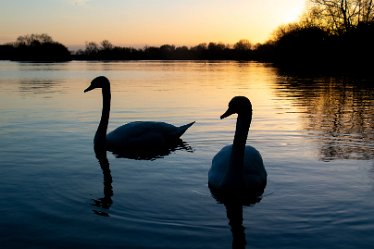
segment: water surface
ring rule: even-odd
[[[45,63],[21,63],[2,61],[0,65],[0,210],[3,215],[0,221],[0,244],[8,248],[231,248],[236,229],[231,230],[227,214],[242,215],[246,248],[370,248],[374,243],[374,159],[374,97],[373,82],[366,79],[318,76],[296,76],[279,70],[269,64],[226,62],[215,63],[209,62],[74,62],[53,64]],[[220,120],[219,116],[225,111],[229,100],[236,95],[244,95],[251,99],[254,113],[247,143],[257,148],[262,154],[268,174],[268,184],[262,199],[257,205],[231,208],[217,202],[212,196],[207,185],[207,175],[213,155],[223,146],[232,143],[235,125],[235,117]],[[101,94],[98,90],[87,93],[82,92],[97,75],[106,75],[112,82],[112,103],[109,131],[126,122],[138,120],[164,121],[177,125],[198,121],[182,136],[189,149],[178,150],[155,160],[138,160],[116,157],[109,152],[106,160],[98,162],[91,143],[101,115]]]

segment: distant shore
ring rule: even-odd
[[[212,42],[190,47],[166,44],[159,47],[152,46],[141,48],[124,47],[116,46],[105,40],[98,44],[94,42],[87,42],[85,49],[70,52],[65,45],[55,41],[46,34],[33,34],[19,37],[16,42],[0,45],[0,60],[44,62],[58,62],[75,60],[96,61],[118,61],[141,60],[202,60],[219,61],[224,60],[269,62],[288,70],[302,70],[371,73],[372,69],[371,61],[374,55],[374,22],[362,23],[348,32],[339,35],[330,33],[324,29],[316,26],[295,26],[281,34],[274,40],[261,44],[252,45],[248,40],[241,40],[233,45]]]

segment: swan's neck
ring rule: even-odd
[[[94,142],[95,146],[100,145],[105,145],[107,131],[109,118],[110,110],[111,95],[110,90],[110,85],[106,85],[108,86],[102,88],[102,93],[103,105],[101,119],[95,135]]]
[[[232,169],[235,170],[235,169],[239,170],[240,173],[243,167],[244,159],[245,147],[249,129],[252,117],[252,113],[250,113],[246,115],[242,114],[239,114],[237,119],[236,128],[233,144],[231,158]]]

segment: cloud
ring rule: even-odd
[[[91,1],[89,0],[68,0],[69,3],[76,5],[83,5],[88,3],[89,2]]]

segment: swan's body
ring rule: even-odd
[[[261,155],[254,147],[246,145],[244,154],[245,153],[242,171],[236,175],[232,171],[230,161],[232,160],[230,159],[232,152],[232,145],[227,145],[220,150],[214,157],[212,161],[212,165],[209,171],[209,182],[210,186],[216,188],[216,189],[229,188],[238,184],[242,181],[243,186],[245,189],[258,186],[261,187],[264,183],[264,179],[266,179],[266,171],[264,170],[263,161]]]
[[[221,119],[236,113],[238,114],[235,135],[233,144],[223,147],[213,158],[211,167],[208,174],[208,180],[209,186],[215,190],[221,191],[240,190],[255,192],[260,192],[265,188],[267,180],[267,173],[265,169],[261,155],[254,147],[246,145],[246,141],[252,117],[252,107],[250,101],[245,97],[234,97],[230,102],[228,110],[221,117]]]
[[[194,122],[178,127],[164,122],[142,121],[137,121],[128,123],[119,127],[107,134],[110,110],[110,103],[111,99],[110,84],[109,80],[103,76],[99,76],[92,81],[91,84],[84,92],[90,91],[96,88],[102,88],[103,104],[102,115],[94,139],[95,146],[105,146],[105,149],[115,152],[130,150],[134,151],[139,150],[148,150],[165,148],[172,144],[176,143],[187,129],[194,124]]]
[[[155,148],[159,146],[162,147],[166,145],[174,143],[193,123],[188,124],[184,126],[178,127],[164,122],[146,121],[134,121],[121,126],[117,128],[111,132],[107,134],[106,139],[106,143],[109,150],[115,150],[116,148],[127,149],[125,148],[132,149],[140,148],[143,149],[150,149]]]

